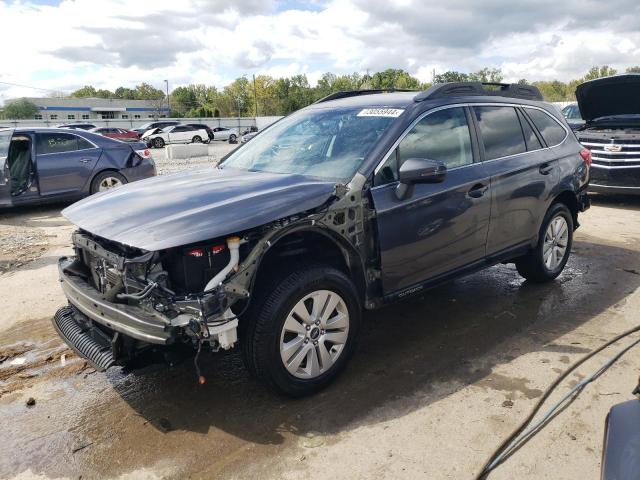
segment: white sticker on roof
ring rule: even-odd
[[[384,108],[367,108],[360,111],[357,115],[359,117],[365,117],[369,116],[380,117],[399,117],[404,111],[404,109]]]

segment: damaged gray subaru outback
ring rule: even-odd
[[[199,352],[240,348],[248,370],[275,390],[294,396],[310,394],[329,384],[343,369],[354,349],[363,309],[374,309],[462,275],[502,262],[514,262],[519,273],[533,283],[557,278],[567,262],[579,213],[587,208],[590,153],[578,143],[558,111],[543,101],[538,89],[527,85],[468,83],[438,84],[423,92],[356,91],[335,93],[277,122],[224,158],[216,168],[185,172],[141,181],[80,201],[62,212],[79,229],[73,234],[74,256],[59,259],[60,281],[68,302],[52,319],[57,332],[72,348],[99,370],[128,364],[148,351],[165,352],[187,349],[195,359],[197,377]]]

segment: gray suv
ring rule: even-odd
[[[248,370],[274,389],[296,397],[311,393],[329,384],[345,366],[355,347],[363,309],[375,309],[455,278],[501,262],[515,262],[518,272],[531,282],[551,281],[561,273],[569,257],[579,212],[587,209],[590,153],[579,144],[557,108],[544,103],[536,87],[504,84],[454,83],[434,86],[423,92],[356,91],[335,93],[277,122],[224,158],[218,167],[147,180],[74,204],[62,213],[79,228],[72,237],[76,255],[59,259],[60,283],[70,303],[55,314],[54,326],[67,343],[99,369],[124,364],[151,348],[168,350],[186,346],[196,353],[196,367],[202,351],[240,347]]]

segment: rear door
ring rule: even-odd
[[[375,206],[381,258],[383,288],[385,295],[411,290],[424,281],[438,277],[483,259],[490,215],[489,177],[479,159],[475,132],[469,128],[470,112],[464,107],[447,107],[427,114],[415,123],[401,139],[397,147],[376,171],[371,192]],[[435,184],[416,184],[411,195],[401,200],[397,198],[395,191],[398,184],[398,170],[401,164],[409,158],[424,158],[442,161],[447,167],[444,182]]]
[[[8,156],[9,148],[14,129],[5,129],[0,131],[0,207],[6,207],[12,205],[11,196],[11,177],[7,160]]]
[[[36,162],[41,196],[62,195],[79,193],[90,178],[103,150],[91,142],[77,135],[69,133],[46,132],[36,134]]]
[[[544,148],[543,141],[527,119],[517,107],[502,105],[473,106],[475,121],[478,127],[480,142],[487,173],[491,176],[491,220],[487,242],[487,255],[493,255],[529,242],[535,237],[546,205],[558,178],[557,163],[548,150]]]

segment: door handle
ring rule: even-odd
[[[479,198],[483,196],[489,188],[488,185],[483,185],[485,184],[477,183],[479,184],[475,184],[468,192],[467,195],[470,197],[475,198]]]
[[[540,174],[544,175],[548,175],[553,170],[553,166],[552,166],[549,164],[544,164],[540,166],[539,170]]]
[[[91,159],[83,158],[85,159],[81,159],[80,162],[81,163],[86,163],[84,164],[91,162]]]

